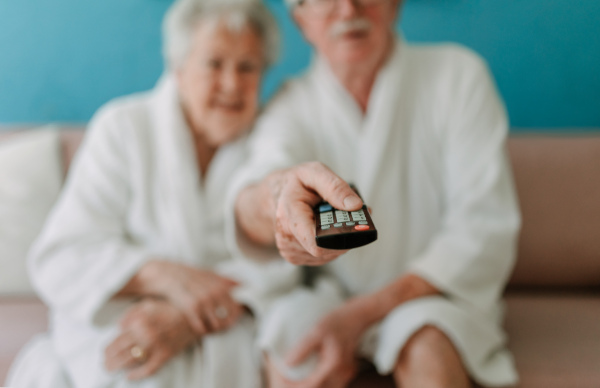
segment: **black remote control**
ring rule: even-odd
[[[356,211],[348,212],[336,209],[326,202],[321,202],[314,207],[314,211],[316,232],[316,245],[323,248],[343,250],[355,248],[363,246],[377,240],[377,231],[370,216],[366,205],[364,203],[362,208]],[[354,191],[360,196],[356,188],[351,185]]]

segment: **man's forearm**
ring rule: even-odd
[[[240,231],[252,242],[263,246],[273,246],[275,243],[275,227],[274,222],[276,207],[274,200],[278,193],[277,192],[281,187],[281,183],[282,173],[276,172],[268,176],[260,182],[249,186],[243,189],[240,193],[235,203],[235,213],[237,225]]]
[[[442,293],[428,282],[416,275],[412,274],[408,274],[401,277],[375,293],[355,298],[349,301],[346,307],[353,309],[357,312],[356,316],[361,317],[362,323],[365,329],[383,319],[395,308],[405,302],[422,297],[437,295]]]

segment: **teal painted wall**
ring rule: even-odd
[[[162,17],[172,0],[0,0],[0,124],[43,122],[86,122],[99,106],[114,97],[151,88],[162,71],[160,51],[160,25]],[[407,0],[400,26],[408,40],[425,42],[450,41],[460,42],[476,50],[488,60],[507,105],[513,127],[600,127],[600,0]],[[309,61],[311,51],[291,21],[281,0],[266,0],[283,28],[285,46],[280,63],[269,72],[264,86],[263,97],[268,97],[287,76],[301,72]]]

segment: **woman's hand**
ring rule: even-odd
[[[134,305],[126,314],[121,322],[121,334],[105,349],[105,366],[109,371],[124,370],[129,370],[128,379],[137,380],[151,376],[172,358],[196,341],[197,337],[182,312],[165,300],[147,298]]]
[[[199,336],[224,330],[232,326],[239,318],[243,312],[243,306],[232,299],[231,292],[239,283],[221,276],[211,271],[194,268],[180,263],[162,260],[151,260],[144,265],[114,297],[145,297],[152,296],[166,299],[183,312],[191,326]]]
[[[156,261],[152,263],[154,275],[152,277],[157,279],[158,283],[156,287],[159,294],[181,310],[196,333],[201,336],[206,334],[225,330],[235,324],[244,311],[242,306],[232,298],[231,293],[238,283],[230,279],[221,276],[211,271],[198,269],[177,263],[165,261]]]

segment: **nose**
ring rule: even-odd
[[[358,8],[356,4],[356,0],[338,0],[337,12],[339,16],[345,19],[347,18],[351,18],[355,17],[358,13]]]
[[[242,82],[241,77],[237,70],[233,67],[229,67],[223,71],[220,77],[220,86],[222,91],[226,93],[236,93],[241,90]]]

